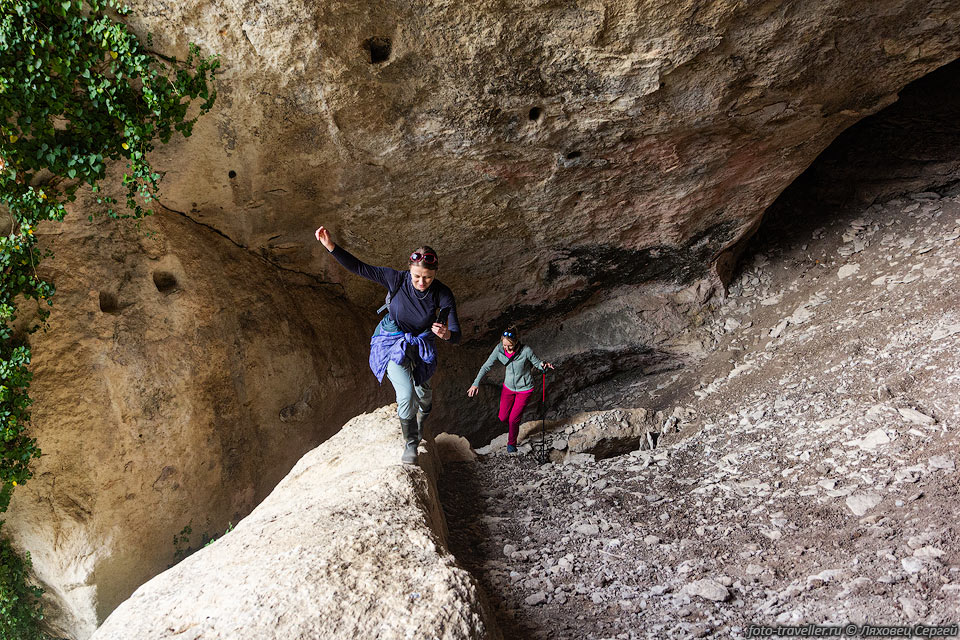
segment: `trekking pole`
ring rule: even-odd
[[[550,462],[546,447],[545,436],[546,397],[546,371],[542,371],[542,388],[541,411],[541,438],[539,443],[536,447],[536,459],[539,464],[546,464]]]

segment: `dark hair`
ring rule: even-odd
[[[521,342],[519,329],[516,324],[512,324],[505,328],[501,335],[501,339],[505,337],[512,341],[515,348],[520,345]],[[513,335],[505,335],[509,333]]]
[[[437,258],[435,263],[432,265],[427,265],[423,263],[410,261],[410,265],[418,264],[429,270],[437,270],[439,266],[439,258],[437,252],[431,247],[427,245],[421,245],[410,254],[416,253],[425,254],[431,254]]]

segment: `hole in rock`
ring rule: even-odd
[[[528,116],[530,121],[535,121],[539,120],[542,114],[542,109],[539,107],[534,107],[530,109]]]
[[[370,64],[379,64],[388,61],[391,55],[392,43],[390,38],[379,36],[369,38],[363,42],[362,48],[368,53]]]
[[[569,160],[575,160],[581,157],[582,156],[582,152],[578,151],[572,151],[566,154],[566,159]]]
[[[117,296],[115,294],[104,291],[99,292],[99,307],[102,313],[117,313],[119,310],[119,305]]]
[[[178,286],[178,282],[175,276],[169,272],[161,271],[157,271],[153,273],[153,281],[158,291],[167,294],[176,290]]]
[[[233,170],[231,170],[228,172],[228,176],[231,180],[232,179],[236,178],[237,174],[237,172]]]

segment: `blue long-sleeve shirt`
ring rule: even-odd
[[[438,318],[445,315],[446,324],[451,333],[450,343],[459,343],[461,336],[461,332],[457,316],[455,299],[450,289],[438,280],[434,279],[427,291],[421,292],[414,288],[409,270],[401,271],[387,267],[378,267],[369,265],[361,261],[336,244],[331,254],[345,268],[351,272],[383,286],[390,292],[389,316],[402,332],[418,335],[429,329]]]

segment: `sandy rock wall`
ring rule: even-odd
[[[687,283],[706,273],[717,254],[753,228],[766,206],[847,126],[893,101],[901,86],[960,55],[957,3],[926,0],[795,2],[651,1],[413,3],[344,1],[333,5],[292,2],[166,3],[134,2],[136,27],[156,33],[158,49],[184,52],[189,39],[223,55],[224,69],[219,105],[188,143],[163,151],[167,173],[166,204],[216,228],[240,244],[288,267],[344,281],[353,299],[372,306],[379,293],[342,273],[309,234],[319,221],[332,227],[338,241],[370,262],[400,265],[404,253],[426,239],[441,252],[441,277],[459,296],[469,335],[496,329],[506,318],[535,322],[545,310],[569,311],[612,285],[661,280]]]
[[[408,250],[425,241],[441,252],[440,278],[457,294],[466,341],[482,340],[484,346],[443,355],[435,417],[481,444],[492,425],[475,419],[461,391],[485,356],[487,338],[511,320],[536,329],[558,358],[586,364],[560,383],[572,391],[591,381],[579,372],[625,371],[697,349],[676,339],[676,313],[664,313],[664,288],[699,286],[698,304],[707,294],[728,276],[743,237],[753,232],[764,210],[843,129],[895,100],[902,86],[960,55],[959,7],[950,1],[910,0],[804,3],[606,1],[576,2],[342,2],[335,5],[292,3],[135,2],[134,25],[166,52],[185,52],[188,40],[223,55],[220,101],[189,141],[159,151],[156,162],[166,170],[165,203],[280,266],[344,284],[349,300],[365,313],[381,304],[380,288],[345,273],[311,236],[319,222],[332,228],[336,240],[367,262],[402,267]]]
[[[34,465],[35,478],[17,491],[3,530],[32,555],[35,572],[46,592],[46,612],[55,632],[71,638],[87,638],[104,617],[144,581],[166,568],[174,559],[173,537],[189,524],[193,533],[180,547],[199,547],[203,534],[216,535],[255,507],[304,453],[329,436],[361,406],[379,401],[376,384],[360,384],[361,371],[348,365],[354,355],[348,344],[364,342],[364,331],[337,320],[349,312],[338,288],[276,269],[222,237],[177,215],[161,212],[137,229],[131,224],[75,218],[46,233],[43,240],[57,255],[46,264],[59,292],[48,332],[33,335],[33,427],[44,455]]]
[[[401,465],[398,460],[401,443],[395,421],[395,404],[353,419],[337,435],[303,457],[276,489],[229,534],[142,586],[93,634],[93,640],[228,639],[352,638],[474,640],[495,640],[502,637],[471,575],[457,565],[445,546],[446,525],[435,494],[439,460],[422,448],[421,467]]]

